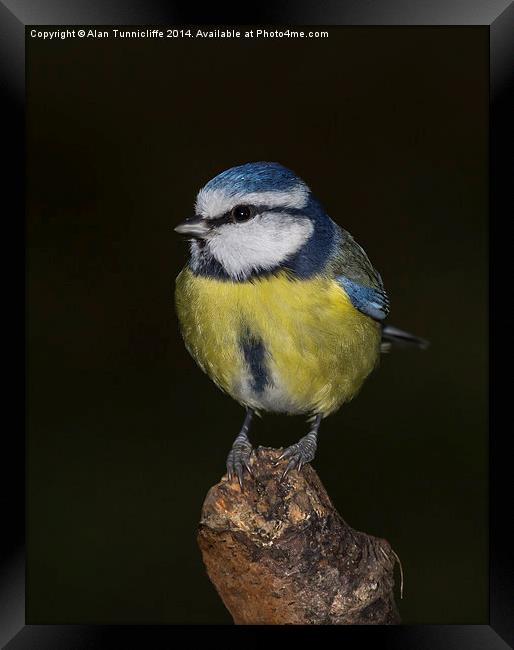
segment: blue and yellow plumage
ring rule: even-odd
[[[402,340],[423,346],[423,341],[404,332],[382,326],[390,308],[382,280],[362,249],[349,234],[331,220],[302,180],[289,170],[275,163],[252,163],[227,170],[210,181],[198,194],[195,216],[177,227],[177,231],[191,238],[191,260],[179,275],[176,284],[176,308],[182,334],[187,348],[200,367],[223,390],[247,409],[247,416],[227,460],[229,479],[236,473],[241,484],[243,465],[248,468],[252,449],[247,435],[253,411],[311,415],[314,422],[308,434],[282,454],[290,460],[284,473],[313,459],[320,421],[355,396],[370,373],[377,365],[384,340]]]

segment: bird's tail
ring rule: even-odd
[[[407,347],[414,347],[423,350],[429,348],[429,341],[421,338],[390,325],[385,325],[382,329],[382,335],[381,352],[389,352],[392,346]]]

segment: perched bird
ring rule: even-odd
[[[255,162],[229,168],[210,180],[197,195],[194,215],[176,227],[175,231],[190,239],[190,260],[176,279],[175,303],[181,331],[186,347],[201,369],[224,391],[246,408],[246,418],[227,458],[227,474],[231,481],[236,475],[242,488],[244,468],[250,471],[251,444],[248,435],[253,413],[270,412],[309,416],[309,432],[281,455],[281,459],[289,459],[282,478],[293,468],[299,469],[314,458],[321,420],[334,412],[356,395],[366,378],[376,366],[381,353],[394,343],[404,343],[424,348],[427,342],[401,330],[383,324],[389,312],[389,303],[381,277],[357,242],[330,218],[304,181],[289,169],[272,162]]]

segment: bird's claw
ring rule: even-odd
[[[280,479],[282,482],[284,479],[291,470],[296,468],[299,473],[303,466],[314,458],[316,450],[316,445],[311,436],[306,436],[297,443],[290,446],[282,453],[278,460],[277,465],[281,460],[290,459]]]
[[[252,446],[248,443],[245,442],[240,444],[234,444],[227,458],[226,464],[228,481],[232,482],[233,478],[237,476],[237,479],[242,491],[243,489],[243,485],[244,469],[246,469],[251,476],[252,472],[250,466],[250,459],[252,451]]]
[[[278,461],[280,461],[288,458],[295,454],[299,453],[299,445],[300,444],[296,443],[287,448],[279,457]]]
[[[292,458],[289,462],[284,471],[282,474],[281,479],[279,480],[283,481],[289,472],[289,471],[295,467],[296,463],[294,458]]]

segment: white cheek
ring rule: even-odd
[[[312,222],[307,219],[298,220],[284,215],[263,215],[246,223],[236,224],[228,224],[219,228],[217,233],[208,242],[208,246],[212,254],[230,275],[236,278],[243,279],[256,270],[270,270],[298,251],[312,234],[314,228]]]

